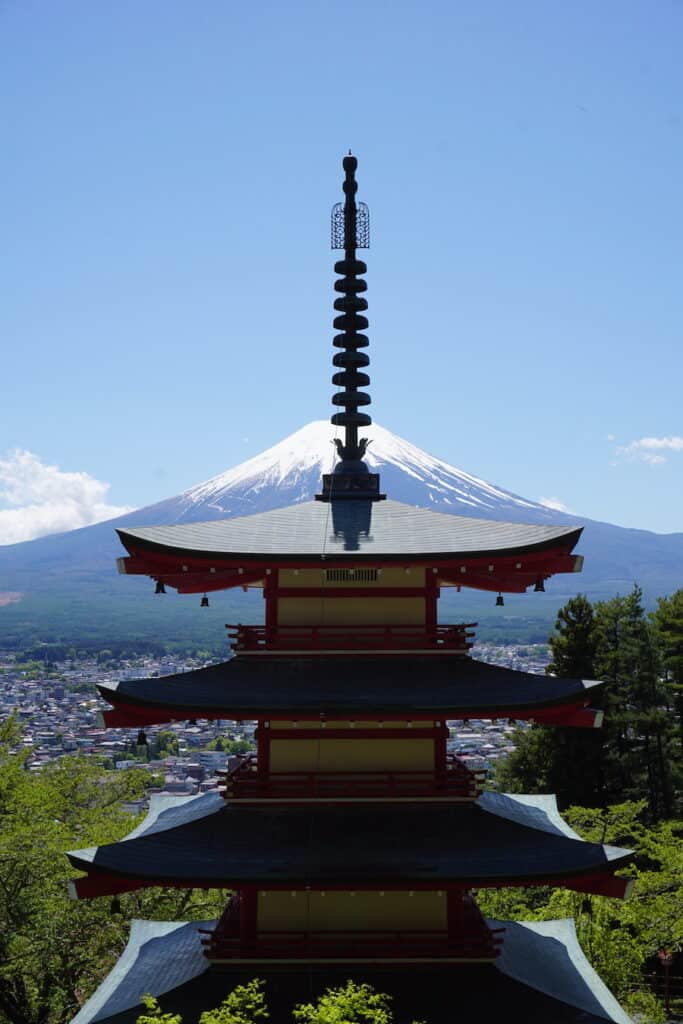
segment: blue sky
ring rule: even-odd
[[[329,208],[341,195],[341,157],[350,146],[359,157],[360,197],[371,205],[372,245],[368,258],[372,414],[377,421],[440,457],[529,498],[550,497],[589,517],[661,531],[683,530],[683,439],[681,330],[683,111],[683,2],[622,0],[359,3],[125,2],[6,2],[0,5],[0,87],[2,159],[0,502],[12,521],[33,515],[45,531],[53,511],[72,500],[92,506],[91,517],[161,499],[249,457],[312,419],[330,416],[333,257],[329,249]]]

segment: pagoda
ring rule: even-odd
[[[471,658],[473,624],[440,623],[437,610],[442,589],[472,587],[498,595],[541,589],[554,573],[580,571],[582,559],[574,553],[581,529],[508,523],[441,514],[392,501],[364,460],[369,413],[365,264],[356,254],[369,243],[368,207],[356,201],[356,157],[344,157],[344,200],[332,209],[332,246],[344,252],[335,267],[334,407],[336,463],[313,501],[246,517],[188,525],[150,526],[117,531],[128,555],[118,561],[120,572],[151,576],[158,590],[202,595],[232,587],[258,588],[264,598],[264,624],[229,626],[232,656],[222,664],[159,679],[142,679],[101,686],[107,726],[128,728],[195,718],[256,721],[256,750],[226,774],[224,792],[152,798],[147,818],[122,841],[68,854],[79,875],[71,884],[74,898],[97,898],[153,886],[230,889],[232,895],[218,921],[133,922],[128,945],[114,969],[75,1018],[74,1024],[134,1024],[145,992],[191,1024],[238,985],[262,977],[273,1023],[291,1021],[291,1007],[351,978],[392,994],[398,1024],[418,1018],[437,1024],[458,1016],[488,1024],[504,1017],[536,1024],[629,1021],[580,951],[572,921],[521,923],[486,919],[476,905],[476,891],[486,887],[561,886],[585,893],[625,897],[630,882],[615,873],[629,862],[630,851],[584,841],[561,819],[553,796],[505,795],[484,790],[484,777],[449,752],[449,719],[514,719],[581,728],[600,727],[601,713],[592,707],[600,682],[540,676],[490,665]]]

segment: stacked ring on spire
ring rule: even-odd
[[[335,291],[343,294],[334,301],[334,308],[341,314],[334,319],[333,324],[336,329],[342,332],[334,337],[333,346],[345,350],[334,355],[333,366],[342,368],[343,372],[333,374],[332,383],[345,389],[334,394],[332,401],[334,405],[343,407],[344,411],[333,415],[331,419],[332,423],[339,426],[369,426],[372,421],[369,415],[357,411],[359,407],[370,405],[370,395],[358,389],[371,383],[369,376],[357,368],[369,366],[369,357],[358,350],[369,345],[368,337],[360,332],[368,328],[368,319],[362,315],[368,308],[367,300],[359,294],[367,290],[367,283],[357,275],[367,273],[366,263],[347,254],[347,258],[335,264],[335,273],[344,275],[334,283]]]

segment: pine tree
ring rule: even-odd
[[[595,626],[596,646],[595,667],[598,678],[605,681],[605,702],[606,722],[603,731],[601,766],[601,784],[603,803],[610,803],[643,798],[647,799],[650,819],[657,820],[671,816],[673,809],[674,728],[670,710],[670,694],[663,675],[655,631],[642,606],[642,591],[636,585],[631,594],[595,605]]]
[[[635,586],[631,594],[592,605],[581,595],[569,601],[558,613],[555,632],[549,639],[553,659],[547,670],[562,677],[600,679],[605,685],[597,701],[605,710],[605,721],[601,730],[538,727],[516,734],[516,749],[498,770],[497,785],[512,792],[541,791],[556,792],[561,809],[571,805],[602,807],[626,800],[646,800],[650,820],[655,821],[672,816],[677,766],[680,762],[680,734],[676,737],[670,683],[663,670],[658,637],[665,629],[669,672],[683,671],[683,633],[678,632],[683,598],[664,604],[659,634],[643,609],[641,589]]]
[[[555,792],[561,809],[571,805],[594,806],[600,803],[600,759],[602,742],[599,730],[589,730],[535,725],[529,730],[518,730],[515,737],[516,749],[501,766],[496,779],[500,787],[512,792]],[[596,646],[593,607],[585,596],[579,594],[558,611],[554,634],[548,639],[553,658],[546,671],[551,674],[566,678],[593,679]]]
[[[683,588],[668,597],[659,599],[657,609],[652,617],[661,654],[665,681],[668,686],[675,712],[678,737],[677,766],[680,771],[683,760]]]
[[[594,607],[584,595],[580,594],[570,600],[558,612],[555,625],[555,633],[548,639],[552,654],[552,660],[546,669],[547,673],[562,677],[590,679],[594,671],[596,647]]]

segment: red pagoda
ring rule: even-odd
[[[118,530],[128,555],[118,563],[122,573],[150,575],[159,593],[169,586],[189,595],[243,586],[263,591],[265,624],[230,626],[233,656],[222,664],[161,679],[142,679],[99,688],[112,708],[103,715],[108,726],[133,727],[197,718],[257,721],[257,750],[227,774],[224,793],[152,798],[148,817],[124,841],[68,854],[80,876],[71,884],[76,898],[102,897],[150,886],[229,888],[233,893],[219,920],[200,922],[133,922],[129,943],[115,968],[75,1018],[74,1024],[134,1024],[145,992],[191,1024],[236,986],[257,976],[265,980],[273,1024],[291,1020],[291,1006],[351,977],[392,994],[399,1024],[419,1018],[438,1024],[458,1014],[485,1024],[507,1017],[532,1024],[629,1021],[581,953],[571,921],[519,923],[486,919],[476,906],[475,891],[486,887],[551,885],[616,897],[625,897],[629,882],[614,873],[629,862],[629,851],[584,841],[561,819],[553,796],[504,795],[483,790],[483,777],[448,752],[448,719],[507,718],[586,728],[599,727],[601,714],[590,706],[599,682],[531,675],[473,660],[471,624],[441,624],[436,610],[442,588],[474,587],[501,594],[539,589],[553,573],[580,571],[582,559],[573,553],[580,529],[516,524],[440,514],[391,501],[363,460],[367,442],[358,432],[370,424],[368,374],[365,264],[356,255],[369,241],[368,207],[356,201],[356,158],[344,158],[344,201],[332,209],[332,245],[345,253],[337,264],[334,373],[338,461],[314,501],[227,521]]]

